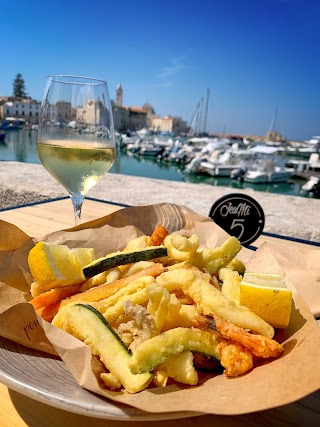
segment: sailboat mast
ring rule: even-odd
[[[203,132],[206,133],[207,119],[208,108],[209,100],[210,89],[208,88],[206,93],[205,108],[204,114],[203,127]]]
[[[190,136],[195,134],[197,130],[196,128],[197,124],[197,119],[199,107],[199,101],[198,103],[190,121],[189,129],[188,134]]]
[[[275,131],[276,127],[277,116],[278,114],[277,108],[275,108],[275,110],[273,118],[270,125],[269,132],[271,131]]]
[[[199,115],[198,126],[197,133],[200,134],[202,130],[202,118],[203,112],[204,98],[202,97],[200,102],[199,111]]]
[[[201,107],[201,101],[199,101],[197,107],[196,115],[195,120],[195,124],[194,128],[195,130],[195,134],[197,135],[199,134],[200,124]]]

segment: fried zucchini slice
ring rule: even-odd
[[[85,278],[88,279],[104,271],[123,265],[131,264],[136,262],[143,261],[147,261],[161,257],[167,256],[167,248],[163,246],[155,246],[129,252],[127,251],[109,255],[103,258],[100,258],[83,267],[82,272]]]
[[[149,372],[156,367],[162,364],[169,356],[176,355],[188,350],[202,353],[210,357],[220,360],[220,354],[218,350],[218,345],[220,338],[220,334],[216,332],[208,332],[193,328],[185,328],[179,327],[164,332],[142,343],[133,354],[129,362],[129,368],[133,374],[139,374]]]
[[[99,312],[92,306],[85,304],[69,304],[60,310],[53,320],[52,324],[64,330],[82,341],[89,346],[93,354],[99,357],[101,361],[115,378],[117,378],[129,393],[136,393],[146,388],[151,381],[153,377],[150,373],[145,373],[137,375],[132,374],[128,366],[131,357],[131,353],[127,348],[113,329]]]

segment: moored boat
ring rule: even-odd
[[[260,170],[249,170],[245,174],[242,181],[256,184],[273,183],[280,183],[287,182],[292,177],[293,173],[282,169],[275,170],[271,172],[264,171]]]
[[[157,156],[161,154],[164,149],[164,147],[158,145],[148,144],[142,144],[139,149],[138,153],[143,156]]]

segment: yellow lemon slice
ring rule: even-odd
[[[68,286],[66,285],[82,283],[86,280],[85,279],[82,273],[82,268],[86,265],[92,262],[95,258],[95,254],[93,249],[84,248],[70,249],[65,245],[60,245],[48,244],[41,241],[36,244],[29,252],[28,261],[31,273],[34,279],[41,287],[44,291],[57,287]]]
[[[240,284],[240,304],[247,307],[268,323],[275,328],[285,328],[288,326],[290,318],[292,302],[292,292],[286,286],[280,275],[256,274],[250,273],[249,275],[245,274]]]

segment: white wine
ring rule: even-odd
[[[72,195],[85,195],[108,171],[114,162],[115,156],[115,149],[112,147],[107,147],[100,143],[84,141],[64,141],[46,140],[45,142],[39,141],[38,146],[38,153],[39,159],[48,172]]]

